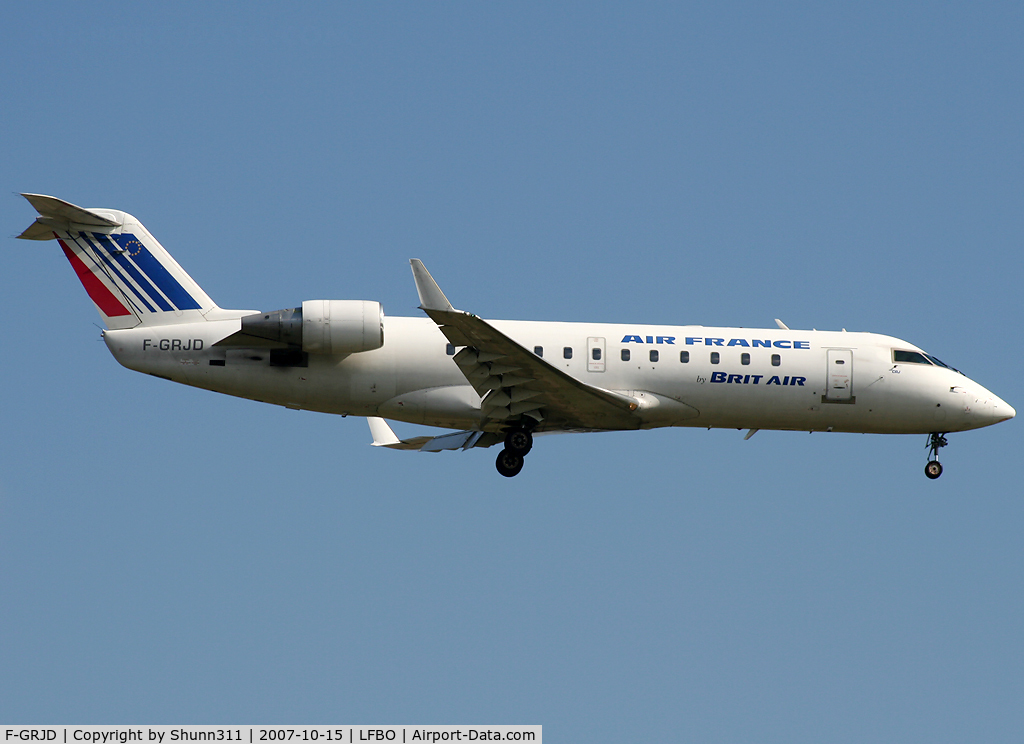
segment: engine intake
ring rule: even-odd
[[[241,333],[279,343],[311,353],[330,354],[346,354],[374,350],[382,347],[384,340],[384,316],[381,304],[377,302],[348,300],[314,300],[302,302],[302,307],[246,316],[241,319]]]

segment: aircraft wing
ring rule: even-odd
[[[417,450],[427,452],[434,452],[459,449],[465,450],[475,447],[489,447],[501,441],[503,437],[498,434],[479,431],[461,431],[434,437],[421,436],[401,441],[382,417],[366,417],[373,439],[372,446],[409,450]]]
[[[478,316],[454,309],[420,260],[412,258],[411,265],[422,308],[455,347],[464,347],[454,357],[454,361],[482,399],[481,407],[484,415],[494,425],[507,419],[527,416],[537,421],[540,429],[581,429],[590,430],[639,428],[641,421],[634,413],[639,405],[635,398],[584,383],[560,370],[507,336]]]

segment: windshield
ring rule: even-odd
[[[958,369],[946,364],[936,357],[929,354],[924,355],[932,362],[937,365],[944,368],[950,369],[953,371],[960,373]]]

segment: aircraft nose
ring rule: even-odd
[[[992,405],[992,413],[996,420],[996,423],[1014,418],[1016,413],[1014,408],[1000,399],[999,398],[995,398]]]
[[[965,411],[970,419],[974,421],[976,426],[988,426],[1014,418],[1016,414],[1015,409],[990,391],[978,385],[973,391],[967,390]]]
[[[991,425],[1014,418],[1016,414],[1015,409],[994,394],[989,393],[983,400],[982,409],[978,411],[981,415],[985,422],[984,425]]]

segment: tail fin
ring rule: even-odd
[[[108,328],[118,329],[144,325],[160,325],[204,320],[206,315],[218,307],[199,286],[135,218],[123,211],[102,209],[84,209],[50,196],[22,194],[41,215],[18,238],[34,240],[57,240]]]

